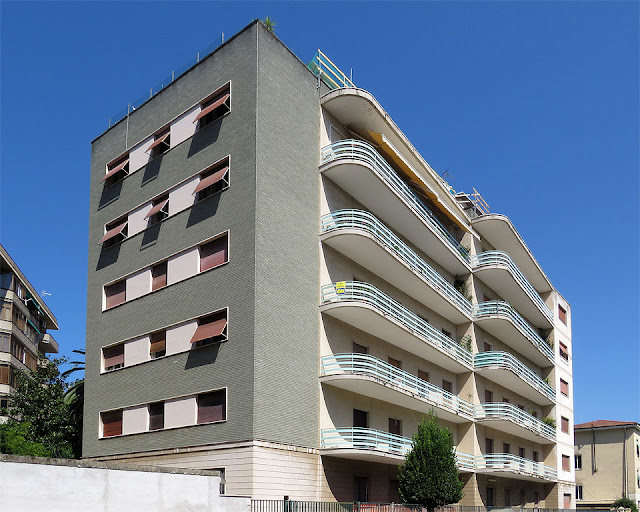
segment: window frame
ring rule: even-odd
[[[196,134],[202,131],[207,127],[213,124],[220,119],[231,113],[231,101],[232,97],[231,82],[230,80],[211,94],[199,102],[200,110],[199,114],[226,94],[230,95],[225,101],[215,109],[199,119],[197,119],[193,122],[197,122],[195,133]],[[216,117],[216,111],[222,108],[224,106],[226,107],[226,111],[219,113]]]
[[[569,385],[568,381],[565,381],[565,380],[561,378],[559,379],[560,383],[560,387],[559,385],[560,392],[563,396],[568,397],[569,397]],[[563,390],[563,387],[566,387],[566,394]]]
[[[103,312],[110,310],[127,302],[126,293],[127,284],[126,282],[126,278],[122,278],[109,284],[104,285],[103,287],[104,305]],[[112,288],[113,286],[121,284],[121,282],[124,287],[123,297],[122,301],[115,304],[109,305],[109,300],[108,289]],[[114,295],[119,295],[119,293],[114,293]]]
[[[131,151],[127,151],[106,164],[106,168],[105,177],[113,170],[120,165],[126,160],[127,161],[125,165],[113,175],[106,178],[103,177],[101,181],[103,182],[104,188],[108,189],[125,179],[130,173],[130,163]]]
[[[568,320],[567,315],[567,309],[566,309],[560,304],[558,304],[558,318],[564,325],[568,325],[567,320]]]
[[[230,187],[230,169],[231,171],[230,155],[227,155],[222,159],[207,167],[196,174],[200,179],[196,187],[197,188],[200,182],[209,177],[225,169],[226,167],[226,171],[219,180],[212,184],[197,192],[194,192],[195,197],[194,201],[194,205],[199,203],[210,197],[222,192]]]
[[[228,388],[226,387],[216,389],[196,394],[196,420],[195,425],[203,425],[220,423],[228,421]],[[200,421],[200,397],[205,395],[209,395],[223,391],[224,393],[224,418],[219,420],[205,421]]]
[[[562,471],[569,472],[571,471],[571,458],[570,456],[565,454],[561,454],[561,458],[562,466],[561,464],[562,470]],[[567,463],[567,468],[565,468],[565,460]]]
[[[118,437],[123,435],[123,414],[124,408],[119,408],[105,411],[101,411],[99,414],[100,434],[99,439],[105,439],[114,437]],[[116,434],[105,435],[105,425],[104,416],[110,414],[116,414],[119,413],[120,419],[120,433]]]
[[[582,454],[575,454],[574,457],[575,470],[578,471],[578,470],[582,470]]]

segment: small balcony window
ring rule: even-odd
[[[154,141],[146,151],[149,152],[152,159],[157,157],[163,154],[170,149],[170,130],[168,127],[155,135]]]
[[[226,421],[226,389],[223,389],[207,393],[199,394],[197,397],[197,423],[200,424],[222,421]]]
[[[165,195],[153,201],[152,207],[149,211],[145,217],[145,219],[148,219],[150,225],[156,224],[166,219],[169,215],[169,195]]]
[[[201,110],[194,121],[198,123],[197,130],[201,130],[226,114],[230,111],[230,85],[228,84],[221,89],[217,91],[212,95],[201,103]]]
[[[122,409],[117,411],[113,411],[105,412],[101,413],[101,417],[103,430],[103,434],[102,437],[110,437],[115,436],[122,435]]]
[[[105,227],[105,232],[100,241],[104,249],[108,248],[125,240],[128,235],[128,219],[126,216],[109,223]]]
[[[226,341],[227,339],[227,311],[226,309],[199,319],[197,328],[191,340],[194,347],[198,347],[209,344]]]
[[[149,413],[149,431],[164,429],[164,402],[155,402],[148,405]]]
[[[107,166],[107,171],[105,175],[102,179],[102,181],[106,187],[108,187],[123,179],[129,174],[129,155],[127,154]]]
[[[200,201],[223,190],[229,186],[229,160],[226,159],[207,169],[200,174],[200,180],[193,193],[196,197],[196,201]]]
[[[107,286],[105,286],[105,296],[106,300],[105,309],[109,309],[125,302],[126,300],[126,281],[124,279],[120,281]]]
[[[103,348],[103,352],[104,368],[105,372],[112,371],[124,367],[124,343],[119,344],[114,346],[108,347]]]
[[[150,337],[150,359],[156,359],[162,357],[166,355],[166,331],[162,330],[151,334]]]

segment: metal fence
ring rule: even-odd
[[[286,500],[251,500],[251,512],[427,512],[427,508],[419,505],[392,503],[335,502],[300,501]],[[451,505],[434,509],[434,512],[478,512],[505,511],[510,510],[514,512],[577,512],[576,509],[548,508],[495,507]],[[607,509],[589,510],[589,512],[611,512]]]

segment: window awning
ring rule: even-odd
[[[154,148],[163,142],[169,137],[171,131],[167,131],[167,132],[157,137],[155,140],[149,147],[146,151],[147,152],[151,151]]]
[[[168,202],[169,198],[166,199],[162,201],[161,201],[154,206],[150,210],[145,217],[145,220],[160,212]]]
[[[129,158],[126,158],[125,160],[116,166],[112,169],[103,177],[101,181],[103,182],[115,174],[123,169],[129,162]]]
[[[230,168],[227,166],[222,169],[214,173],[213,174],[202,179],[200,181],[194,190],[192,194],[194,195],[208,187],[216,183],[224,178]]]
[[[28,317],[27,320],[27,321],[33,328],[38,334],[43,334],[40,331]]]
[[[125,220],[124,222],[113,228],[107,231],[101,239],[99,243],[101,244],[118,235],[119,233],[120,235],[126,226],[127,226],[128,220]]]
[[[220,106],[227,101],[231,94],[227,93],[216,100],[211,104],[205,108],[204,107],[195,119],[194,122],[196,122],[200,119]]]
[[[226,318],[223,318],[204,324],[199,325],[190,342],[193,343],[221,335],[226,327],[227,322]]]

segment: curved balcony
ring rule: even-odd
[[[413,439],[369,428],[362,428],[352,427],[350,428],[328,429],[321,429],[321,454],[345,458],[392,464],[397,464],[403,461],[407,453],[411,450]],[[472,471],[474,462],[474,456],[456,451],[457,464],[460,471]]]
[[[435,407],[439,418],[456,423],[472,421],[474,417],[474,409],[473,405],[440,388],[390,364],[370,355],[360,354],[337,354],[321,358],[321,382],[403,407],[426,413]]]
[[[486,474],[498,476],[505,476],[504,473],[509,473],[508,477],[525,480],[536,480],[541,479],[553,481],[557,479],[557,469],[543,465],[544,464],[514,455],[502,453],[490,453],[486,454],[475,456],[475,466],[476,472]]]
[[[350,139],[336,142],[322,149],[320,171],[406,238],[413,241],[418,247],[453,274],[462,274],[470,272],[468,252],[447,230],[434,214],[425,205],[389,164],[376,151],[368,142]]]
[[[475,370],[482,372],[484,377],[521,395],[541,405],[551,405],[555,403],[555,390],[539,376],[510,353],[497,351],[489,351],[475,354]]]
[[[461,323],[471,321],[473,313],[472,304],[404,242],[372,214],[361,210],[339,210],[323,216],[321,220],[321,241],[367,268],[377,275],[422,303],[426,304],[437,313],[455,323]]]
[[[474,412],[476,421],[483,422],[491,422],[491,427],[534,442],[546,444],[551,443],[555,443],[555,429],[531,415],[520,409],[512,404],[496,402],[491,402],[474,406]]]
[[[503,297],[536,326],[540,328],[553,328],[553,314],[538,293],[515,264],[509,255],[502,251],[487,251],[471,257],[471,262],[475,275],[481,279],[502,297]]]
[[[321,311],[356,328],[389,342],[451,371],[457,373],[469,372],[473,364],[473,355],[453,340],[434,328],[430,324],[402,305],[370,284],[352,281],[340,282],[342,283],[324,285],[321,289]]]
[[[540,367],[552,366],[554,362],[554,354],[552,349],[520,315],[509,303],[501,301],[489,301],[474,305],[474,319],[479,326],[494,336],[508,344]]]

